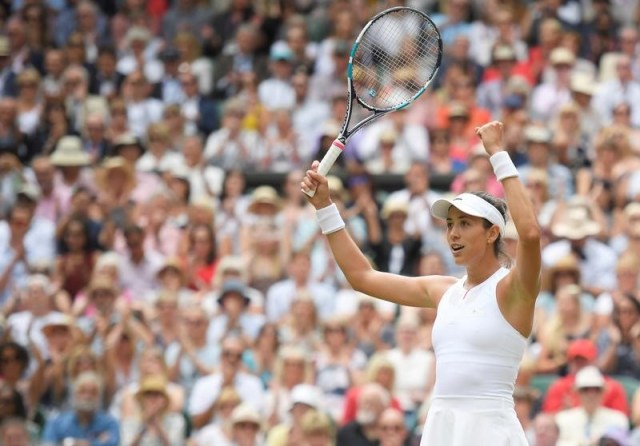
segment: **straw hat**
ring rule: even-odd
[[[139,390],[136,394],[136,399],[141,399],[145,393],[158,393],[162,395],[165,399],[168,406],[169,400],[169,396],[166,389],[167,387],[167,380],[165,376],[161,375],[152,375],[142,379]]]
[[[124,173],[126,178],[125,180],[128,188],[133,188],[135,181],[135,174],[132,168],[124,158],[117,156],[106,159],[102,164],[101,168],[97,173],[96,178],[96,182],[101,189],[108,189],[110,185],[109,175],[112,171],[119,170]]]
[[[597,85],[594,79],[590,76],[583,73],[576,73],[572,75],[570,83],[570,89],[574,92],[591,96],[595,93]]]
[[[260,427],[262,422],[259,412],[250,405],[246,403],[242,403],[233,410],[230,418],[233,425],[243,422],[247,422],[255,424]]]
[[[492,52],[492,56],[493,62],[508,61],[514,61],[517,59],[516,54],[512,47],[508,45],[501,44],[494,47]]]
[[[137,41],[141,41],[147,44],[151,40],[152,36],[149,30],[143,27],[139,26],[134,26],[128,30],[126,34],[124,39],[126,46],[130,46],[132,42]]]
[[[338,197],[344,202],[348,201],[349,197],[348,191],[345,189],[344,184],[340,178],[332,175],[327,176],[327,180],[330,192],[330,193],[334,193]]]
[[[221,390],[216,402],[218,406],[222,405],[226,403],[241,403],[242,399],[235,388],[231,386],[226,386]]]
[[[456,118],[469,118],[469,112],[468,107],[464,104],[459,102],[455,102],[449,105],[449,111],[448,115],[449,119]]]
[[[89,164],[91,160],[90,155],[84,152],[81,139],[76,136],[63,136],[58,142],[55,149],[50,158],[51,163],[55,166],[63,167],[80,166],[85,166]]]
[[[179,273],[181,277],[184,277],[184,273],[183,264],[178,258],[174,257],[168,257],[163,264],[156,274],[157,277],[161,276],[165,272],[170,269],[172,269]]]
[[[525,140],[531,143],[542,143],[547,144],[551,142],[552,136],[550,131],[545,127],[537,125],[530,125],[525,128],[524,132]]]
[[[388,198],[385,202],[381,211],[381,217],[386,221],[393,213],[401,213],[405,215],[405,218],[408,214],[409,208],[408,204],[405,200],[393,199],[389,200]]]
[[[118,295],[118,289],[115,283],[108,276],[104,275],[96,275],[91,281],[88,287],[87,292],[88,295],[91,296],[97,291],[107,291],[116,296]]]
[[[248,213],[255,213],[256,207],[260,204],[266,204],[271,205],[276,208],[276,211],[280,209],[282,204],[280,197],[277,192],[273,187],[269,186],[260,186],[255,189],[251,195],[251,201],[248,207]]]
[[[114,156],[118,156],[121,148],[131,146],[137,147],[140,153],[144,153],[145,148],[140,139],[133,134],[134,133],[126,132],[120,135],[115,139],[112,152]]]
[[[570,208],[562,220],[555,224],[551,229],[553,235],[560,238],[566,238],[570,240],[580,240],[590,236],[595,236],[600,232],[601,228],[599,224],[594,220],[591,217],[587,209],[579,207],[574,208]]]
[[[551,64],[555,66],[558,65],[574,65],[576,60],[575,54],[570,50],[566,48],[562,47],[558,47],[551,52],[550,59]]]

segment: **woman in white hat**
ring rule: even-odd
[[[316,209],[320,228],[327,237],[336,261],[354,289],[375,297],[408,306],[438,308],[433,330],[433,344],[436,357],[436,381],[428,417],[422,438],[422,445],[455,446],[508,444],[512,446],[526,446],[528,442],[514,410],[513,393],[516,375],[532,329],[535,301],[539,291],[541,261],[540,232],[532,206],[518,177],[518,172],[503,146],[503,124],[495,121],[476,129],[490,158],[496,177],[502,182],[510,211],[519,236],[515,265],[509,269],[503,266],[501,246],[507,211],[505,203],[487,194],[464,193],[450,200],[438,199],[430,210],[436,218],[446,220],[446,238],[455,263],[465,267],[466,275],[461,279],[445,276],[424,276],[412,278],[376,271],[351,239],[335,206],[331,204],[326,178],[316,172],[319,164],[316,160],[301,184],[303,190],[316,190],[316,194],[309,200]]]

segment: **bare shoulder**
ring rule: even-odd
[[[426,276],[420,277],[421,284],[431,299],[434,307],[438,306],[439,302],[446,291],[449,288],[458,281],[458,278],[451,276],[429,275],[431,276]]]

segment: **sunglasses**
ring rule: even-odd
[[[579,392],[584,393],[598,393],[602,392],[603,389],[600,387],[584,387],[579,389]]]
[[[384,425],[384,424],[380,426],[380,427],[382,431],[399,432],[401,432],[404,428],[405,427],[399,424],[392,424]]]

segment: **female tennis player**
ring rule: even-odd
[[[466,275],[460,279],[443,276],[406,277],[375,271],[344,229],[345,225],[330,197],[326,178],[317,173],[318,161],[314,162],[301,183],[302,190],[318,189],[315,196],[308,199],[315,208],[322,232],[326,234],[335,259],[353,288],[366,294],[403,305],[438,308],[433,331],[433,344],[436,357],[436,384],[420,446],[527,446],[528,442],[515,414],[512,394],[519,365],[532,327],[535,299],[538,294],[541,263],[540,232],[532,205],[509,156],[503,149],[503,123],[494,121],[476,129],[490,158],[495,174],[504,186],[507,203],[519,238],[514,266],[509,269],[503,265],[501,247],[506,221],[506,207],[503,201],[484,193],[464,193],[450,200],[440,199],[433,204],[431,211],[436,218],[446,220],[448,244],[456,263],[466,267]]]

